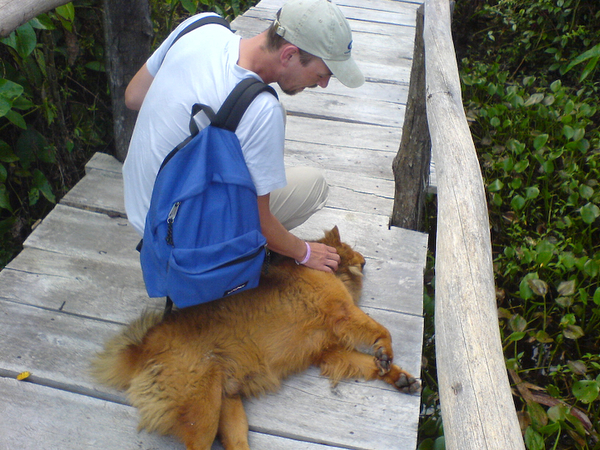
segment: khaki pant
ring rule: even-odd
[[[273,191],[270,196],[270,210],[288,231],[302,224],[313,214],[319,210],[325,205],[328,195],[329,188],[325,180],[323,170],[309,167],[290,167],[286,169],[287,186],[283,188]]]

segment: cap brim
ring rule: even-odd
[[[364,84],[365,79],[362,73],[353,59],[349,58],[348,60],[342,61],[324,60],[325,63],[334,75],[341,83],[350,88],[356,88]]]

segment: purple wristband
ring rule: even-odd
[[[310,258],[311,254],[311,248],[308,242],[305,242],[307,248],[307,252],[306,255],[302,261],[300,261],[300,262],[296,260],[296,263],[299,265],[303,265],[307,263]]]

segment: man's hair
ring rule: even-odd
[[[284,44],[288,44],[290,43],[281,36],[276,33],[278,20],[280,12],[279,10],[276,15],[276,20],[272,24],[268,30],[267,35],[267,51],[273,52],[279,50]],[[317,57],[299,48],[298,47],[299,53],[300,61],[303,66],[307,66],[311,61]]]

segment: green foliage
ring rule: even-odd
[[[458,3],[454,21],[470,24],[464,29],[470,36],[457,39],[466,45],[461,70],[464,103],[478,153],[487,190],[501,332],[508,370],[528,384],[519,388],[522,398],[517,404],[527,449],[600,449],[600,189],[600,120],[598,62],[600,58],[600,2],[589,0],[481,0],[477,9],[472,4]]]
[[[20,27],[0,42],[0,269],[21,249],[21,243],[30,231],[33,224],[47,213],[61,196],[69,190],[82,176],[84,163],[97,151],[112,153],[112,121],[107,79],[104,67],[104,40],[101,5],[100,0],[80,0],[76,4],[70,3],[37,17]],[[232,19],[254,4],[255,0],[151,0],[156,46],[184,18],[201,11],[215,11]]]
[[[104,150],[111,137],[111,129],[106,77],[102,71],[103,51],[101,44],[103,39],[101,17],[93,1],[77,3],[77,8],[71,3],[31,20],[0,41],[0,244],[0,268],[20,249],[20,243],[28,233],[33,223],[47,213],[56,202],[80,177],[83,163],[97,150]]]
[[[150,0],[155,34],[154,47],[158,46],[171,31],[184,19],[192,15],[203,12],[215,12],[231,21],[236,17],[258,2],[258,0]]]

